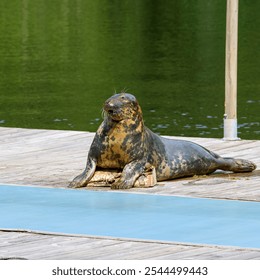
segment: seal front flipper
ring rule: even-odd
[[[68,187],[71,188],[78,188],[87,186],[88,182],[90,181],[94,174],[96,169],[96,161],[90,157],[88,157],[88,158],[85,170],[80,175],[76,176],[73,180],[69,185]]]
[[[144,159],[139,159],[126,164],[119,179],[114,182],[111,187],[113,189],[128,189],[134,187],[135,181],[136,181],[138,177],[144,173],[146,164],[146,160]]]

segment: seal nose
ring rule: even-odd
[[[104,108],[109,114],[113,114],[115,107],[114,109],[114,104],[113,104],[108,101],[107,103],[106,101]]]

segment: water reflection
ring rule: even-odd
[[[160,134],[214,137],[223,137],[222,129],[224,105],[225,0],[206,0],[192,1],[184,0],[162,1],[157,0],[119,1],[65,0],[61,1],[41,0],[37,1],[27,0],[2,0],[0,4],[0,89],[1,93],[0,108],[0,125],[5,126],[82,130],[95,131],[101,121],[101,108],[104,101],[116,91],[125,89],[136,95],[142,107],[146,125]],[[260,139],[259,118],[259,70],[259,52],[254,51],[259,47],[259,18],[257,12],[260,7],[260,1],[255,1],[249,6],[246,0],[240,0],[239,42],[238,113],[239,136],[243,138]]]

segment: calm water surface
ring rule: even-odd
[[[0,126],[95,131],[101,122],[101,108],[104,101],[115,92],[125,90],[136,95],[142,107],[146,125],[159,134],[212,137],[219,137],[223,136],[225,43],[225,18],[226,0],[199,0],[195,1],[181,0],[162,1],[156,0],[63,0],[59,1],[47,0],[0,0]],[[238,109],[239,137],[246,139],[260,139],[260,74],[259,35],[260,19],[258,14],[260,9],[260,1],[240,0],[239,34]]]

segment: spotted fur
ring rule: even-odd
[[[217,169],[227,170],[237,172],[249,172],[256,168],[255,164],[249,161],[239,159],[227,158],[223,158],[199,145],[189,141],[168,139],[155,134],[144,125],[141,109],[136,99],[133,95],[126,93],[112,95],[105,103],[103,109],[104,120],[97,131],[89,151],[86,169],[72,181],[69,187],[76,188],[86,186],[94,174],[96,169],[117,169],[123,172],[120,177],[111,187],[120,189],[133,187],[136,180],[139,176],[152,167],[156,168],[156,173],[157,181],[160,181],[189,176],[209,174],[213,172]]]

